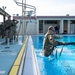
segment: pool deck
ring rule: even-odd
[[[40,75],[35,71],[38,69],[35,70],[37,62],[36,57],[34,50],[31,50],[31,47],[33,49],[32,45],[31,44],[33,43],[31,43],[27,45],[28,41],[28,37],[26,37],[24,43],[21,42],[22,37],[19,37],[19,41],[15,43],[15,42],[11,44],[1,44],[3,41],[4,43],[4,39],[0,39],[0,70],[0,75]],[[22,66],[22,68],[21,66],[22,60],[23,62]],[[24,58],[24,62],[23,60],[23,56]],[[29,41],[30,43],[30,38]],[[21,68],[22,70],[19,69]]]

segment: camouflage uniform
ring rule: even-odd
[[[56,44],[57,43],[53,40],[52,40],[51,36],[52,38],[52,36],[48,34],[44,39],[44,41],[43,48],[44,46],[42,53],[43,51],[43,55],[48,57],[48,56],[52,54],[55,46]]]
[[[3,31],[4,33],[3,29],[4,27],[3,22],[0,26],[0,35],[3,39],[4,35],[4,34]]]
[[[9,37],[9,42],[11,42],[13,38],[13,29],[12,25],[13,27],[13,22],[9,19],[5,21],[5,32],[6,42],[6,44]]]
[[[42,50],[43,55],[47,57],[52,54],[56,46],[60,45],[64,45],[68,43],[65,43],[54,40],[53,35],[49,34],[47,34],[44,39],[43,46],[43,52]]]
[[[59,45],[64,45],[75,44],[75,42],[69,43],[68,43],[64,42],[66,43],[57,41],[53,38],[55,38],[54,35],[53,31],[53,27],[51,26],[49,26],[48,31],[45,36],[43,44],[43,49],[42,54],[47,57],[53,53],[53,50],[56,50],[54,48]]]
[[[16,34],[16,30],[17,26],[15,25],[19,22],[18,21],[13,19],[12,22],[13,20],[13,33],[14,39],[15,41]]]

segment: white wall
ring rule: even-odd
[[[24,25],[26,26],[23,26],[23,29],[22,28],[22,22],[21,24],[19,19],[18,21],[20,22],[17,24],[17,31],[16,29],[17,33],[19,29],[19,36],[20,35],[22,35],[22,31],[24,29],[24,34],[32,35],[37,34],[37,29],[36,20],[31,20],[30,22],[30,20],[25,21],[25,23]],[[27,23],[26,24],[27,21],[29,22]],[[19,26],[20,27],[20,31],[19,28]]]
[[[26,34],[31,35],[37,34],[37,29],[36,22],[34,21],[30,21],[32,22],[28,22],[26,29]]]

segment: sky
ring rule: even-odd
[[[36,15],[39,16],[66,16],[66,14],[69,14],[71,16],[75,16],[75,0],[26,0],[26,4],[31,5],[36,7]],[[0,0],[0,8],[2,8],[2,6],[6,6],[5,12],[6,11],[8,13],[12,16],[14,15],[12,14],[17,14],[22,15],[22,7],[17,5],[16,4],[14,1],[15,0]],[[16,1],[22,2],[22,0],[18,0]]]

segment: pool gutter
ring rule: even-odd
[[[32,39],[30,35],[28,39],[28,40],[25,51],[23,55],[23,56],[20,68],[19,69],[18,75],[40,75],[40,73],[37,60],[35,52],[33,45]]]

